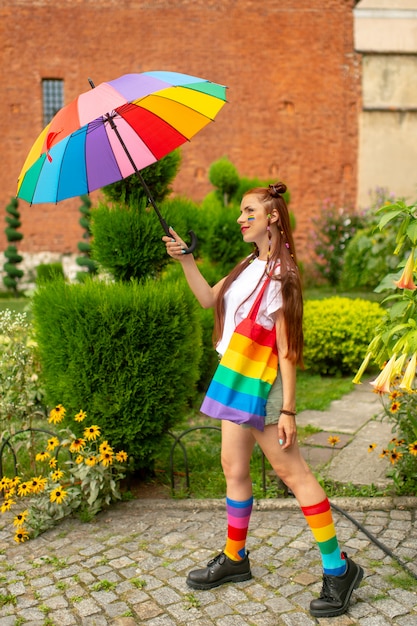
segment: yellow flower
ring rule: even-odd
[[[64,473],[62,470],[58,469],[51,473],[51,478],[53,482],[58,482],[63,478],[64,474]]]
[[[4,513],[10,510],[11,508],[15,503],[15,501],[10,498],[4,501],[0,508],[1,513]]]
[[[399,385],[400,389],[404,389],[408,391],[412,391],[412,387],[416,374],[417,356],[415,352],[411,358],[406,368],[401,384]]]
[[[105,441],[100,444],[99,449],[100,453],[108,452],[112,453],[112,449],[109,445],[107,441]]]
[[[377,444],[375,443],[371,443],[373,444],[369,444],[368,449],[368,453],[371,452],[375,451],[374,450],[377,446]]]
[[[60,404],[50,411],[48,421],[51,423],[56,424],[60,423],[64,419],[66,411],[66,409]]]
[[[388,449],[383,449],[380,454],[379,457],[382,458],[389,456],[389,452],[390,453]]]
[[[31,483],[29,482],[22,482],[18,487],[18,496],[22,497],[27,495],[31,493]]]
[[[340,438],[337,436],[329,436],[327,442],[333,447],[338,443],[340,442]]]
[[[16,493],[16,488],[14,487],[10,489],[4,494],[4,499],[10,499],[14,497]]]
[[[84,420],[87,414],[87,413],[81,410],[74,416],[75,421],[80,422]]]
[[[95,465],[97,462],[97,460],[95,456],[89,456],[89,457],[85,459],[85,464],[90,467]]]
[[[47,450],[52,451],[57,447],[60,445],[59,439],[58,438],[54,436],[49,439],[47,443]]]
[[[14,538],[14,540],[18,543],[22,543],[29,539],[29,534],[25,528],[21,527],[20,529],[16,531]]]
[[[402,396],[402,393],[397,390],[393,390],[390,395],[389,398],[391,401],[398,400],[396,399]]]
[[[21,480],[19,476],[15,476],[10,482],[10,487],[16,487],[20,484]]]
[[[395,366],[396,356],[395,353],[385,365],[381,372],[375,380],[369,383],[374,386],[374,390],[379,393],[390,393],[390,381],[392,376],[394,372]]]
[[[100,456],[100,458],[102,465],[106,467],[112,464],[113,460],[113,456],[111,452],[102,452]]]
[[[409,444],[408,448],[410,453],[414,456],[417,456],[417,441],[414,442]]]
[[[83,449],[85,445],[85,439],[79,438],[75,438],[72,442],[69,448],[70,452],[75,452],[79,451]]]
[[[47,479],[42,477],[43,476],[39,476],[32,479],[30,483],[31,492],[35,494],[42,492],[45,488],[47,481]]]
[[[7,489],[9,486],[11,481],[12,480],[4,476],[0,481],[0,492]]]
[[[82,455],[78,455],[75,460],[76,465],[77,464],[81,464],[84,460],[84,457]]]
[[[355,384],[361,384],[360,381],[363,374],[367,368],[372,354],[371,352],[368,352],[359,369],[357,373],[352,381]]]
[[[53,457],[54,458],[51,458],[49,462],[49,466],[51,469],[55,469],[58,463],[57,458]]]
[[[13,521],[13,525],[17,527],[18,527],[22,526],[25,522],[26,518],[28,514],[28,510],[23,511],[25,512],[16,515]]]
[[[100,435],[100,427],[96,425],[92,425],[84,430],[84,437],[89,441],[93,441],[97,439]]]
[[[122,450],[123,451],[119,451],[116,455],[116,459],[117,461],[122,463],[127,461],[128,457],[127,453]]]
[[[37,461],[41,461],[41,462],[45,461],[50,458],[50,456],[49,452],[43,451],[44,452],[37,453],[35,457],[36,462]]]
[[[61,504],[65,498],[67,494],[68,493],[64,490],[63,490],[61,486],[60,486],[56,488],[50,493],[50,500],[52,503]]]
[[[414,249],[412,249],[408,258],[401,276],[399,280],[394,282],[398,288],[403,289],[415,290],[417,287],[413,282],[414,262]]]
[[[391,405],[390,410],[391,413],[395,413],[398,412],[401,406],[402,405],[398,402],[393,401]]]
[[[393,464],[397,463],[402,457],[403,455],[399,450],[398,452],[395,448],[390,452],[389,459],[392,465]]]

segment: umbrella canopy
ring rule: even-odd
[[[155,162],[190,139],[216,117],[226,101],[226,87],[200,78],[173,72],[156,71],[139,74],[128,74],[100,85],[80,95],[72,102],[60,110],[40,134],[27,157],[18,179],[17,196],[31,203],[55,202],[72,197],[83,195],[124,178]]]

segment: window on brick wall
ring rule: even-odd
[[[42,79],[43,105],[43,122],[45,127],[50,122],[53,117],[64,105],[64,81],[60,79]]]

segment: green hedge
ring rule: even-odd
[[[374,335],[375,329],[384,315],[384,310],[379,304],[360,299],[352,299],[341,297],[333,297],[328,299],[318,300],[309,300],[305,302],[304,321],[305,348],[304,353],[305,364],[309,371],[323,375],[354,375],[365,356],[368,346]]]
[[[56,281],[46,284],[35,293],[33,305],[34,324],[44,372],[46,397],[51,407],[62,402],[71,418],[81,409],[87,411],[88,423],[101,426],[111,445],[124,449],[133,456],[136,468],[151,468],[154,455],[160,444],[161,435],[184,417],[184,413],[195,392],[201,348],[201,328],[193,297],[175,283],[148,281],[141,284],[105,284],[90,279],[82,284],[69,285],[62,281]]]

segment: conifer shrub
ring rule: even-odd
[[[61,281],[48,282],[35,293],[33,304],[34,323],[44,373],[46,398],[50,405],[62,404],[66,407],[69,420],[82,408],[105,432],[111,446],[124,449],[133,458],[135,469],[151,469],[154,455],[161,443],[161,436],[183,418],[184,413],[195,393],[195,385],[199,375],[199,361],[201,350],[201,329],[193,297],[174,282],[148,280],[139,285],[135,282],[106,284],[88,278],[84,283],[71,285]]]
[[[48,282],[52,281],[58,278],[64,279],[64,272],[63,267],[61,262],[54,262],[50,263],[39,264],[36,268],[36,283],[39,285]]]
[[[7,226],[5,232],[9,244],[4,253],[6,258],[6,262],[3,267],[5,274],[3,278],[4,285],[9,289],[13,290],[16,295],[18,291],[18,282],[23,276],[24,272],[17,267],[22,261],[23,257],[19,254],[15,244],[23,239],[23,234],[17,230],[21,227],[20,214],[18,210],[18,199],[12,198],[10,202],[6,207],[6,213],[8,214],[5,219]]]
[[[332,297],[321,300],[309,300],[305,302],[304,315],[304,333],[305,341],[304,358],[306,367],[310,372],[323,375],[348,375],[356,373],[367,351],[368,346],[375,332],[375,329],[381,321],[385,313],[383,308],[377,303],[359,299],[351,299],[343,297]]]

